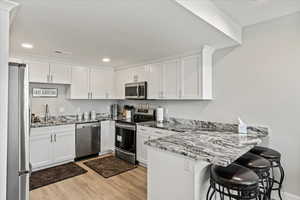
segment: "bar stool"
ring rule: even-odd
[[[260,156],[270,161],[271,162],[272,178],[271,176],[272,182],[272,191],[278,191],[279,198],[282,200],[281,190],[285,175],[284,169],[283,168],[281,164],[281,155],[278,151],[265,147],[257,146],[250,150],[250,152]],[[276,176],[274,174],[275,169],[279,169],[280,175],[279,179],[274,177]]]
[[[271,186],[270,171],[271,167],[271,163],[266,159],[257,155],[248,152],[235,161],[235,163],[243,166],[248,168],[248,169],[252,170],[256,173],[259,178],[259,180],[260,196],[259,194],[260,199],[268,199],[270,198]]]
[[[224,200],[225,197],[227,197],[231,200],[232,199],[240,200],[241,199],[245,200],[258,199],[259,193],[259,179],[257,175],[251,170],[245,167],[236,164],[232,164],[227,167],[223,167],[214,165],[211,166],[210,173],[210,185],[207,194],[206,199],[211,200],[217,192],[219,195],[221,200]]]

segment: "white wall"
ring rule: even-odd
[[[8,94],[8,58],[9,42],[8,44],[9,38],[9,12],[5,10],[2,10],[1,5],[0,6],[0,45],[0,101],[0,199],[2,200],[6,199],[6,182],[7,148],[7,124]]]
[[[100,113],[109,112],[109,106],[116,101],[112,100],[69,100],[66,91],[69,86],[65,85],[60,85],[54,84],[56,85],[46,84],[30,84],[31,105],[32,113],[34,113],[38,115],[44,115],[45,109],[45,104],[49,104],[50,114],[53,116],[64,114],[76,114],[79,107],[81,112],[89,111],[94,110],[97,112],[102,112]],[[58,97],[56,98],[32,98],[32,89],[33,87],[44,88],[58,88]],[[60,112],[61,108],[63,108],[64,112],[62,113]]]
[[[223,50],[216,52],[214,60],[214,94],[215,100],[211,101],[151,101],[149,103],[155,106],[160,105],[168,108],[170,116],[193,119],[199,119],[226,122],[234,122],[239,116],[248,123],[254,125],[265,125],[270,126],[272,131],[271,138],[271,146],[280,151],[283,156],[283,164],[286,171],[285,191],[300,196],[300,127],[299,125],[300,117],[300,13],[299,13],[265,23],[255,25],[245,28],[243,38],[243,45],[239,47]],[[133,101],[125,102],[126,103],[133,103]]]

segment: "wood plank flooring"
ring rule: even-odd
[[[89,168],[82,163],[87,160],[76,163],[88,171],[87,173],[76,177],[72,178],[47,186],[34,190],[30,192],[30,200],[147,200],[147,172],[146,168],[140,167],[110,178],[106,179]]]

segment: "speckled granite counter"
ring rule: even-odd
[[[56,126],[72,124],[86,123],[103,121],[110,120],[112,119],[110,117],[106,115],[106,116],[102,114],[97,114],[96,119],[94,120],[90,120],[86,121],[82,120],[81,121],[77,120],[77,119],[75,115],[69,115],[57,117],[53,117],[46,122],[41,122],[33,123],[31,124],[31,128],[38,128],[43,127]]]
[[[203,160],[216,165],[227,166],[252,148],[260,143],[262,138],[268,136],[268,128],[260,127],[248,126],[248,134],[243,135],[238,133],[238,124],[228,124],[191,120],[185,120],[171,119],[170,123],[157,124],[156,122],[151,122],[141,123],[138,125],[150,127],[165,129],[177,132],[179,133],[169,136],[147,141],[145,144],[152,147],[182,155],[197,160]]]

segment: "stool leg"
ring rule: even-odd
[[[278,163],[281,176],[280,179],[278,192],[280,200],[282,200],[282,196],[281,192],[283,181],[284,181],[285,173],[280,161]]]
[[[209,194],[211,190],[211,189],[212,188],[210,184],[206,197],[206,200],[209,200]]]

